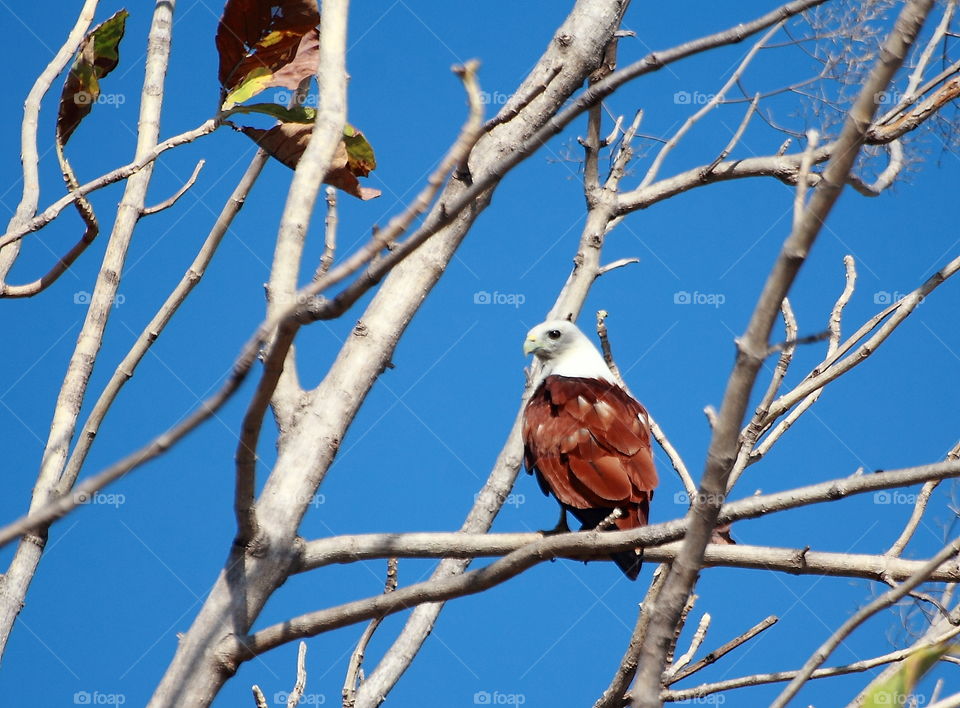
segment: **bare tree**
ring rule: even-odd
[[[222,93],[219,112],[194,129],[161,141],[159,129],[176,3],[157,1],[149,33],[136,152],[131,162],[80,185],[62,149],[81,118],[83,66],[104,76],[102,43],[123,19],[115,16],[90,33],[97,0],[86,0],[75,27],[26,100],[22,135],[23,195],[0,243],[0,297],[41,297],[98,236],[99,222],[86,196],[112,183],[126,182],[83,326],[63,378],[28,511],[0,529],[0,541],[18,546],[0,584],[0,641],[6,646],[54,525],[99,491],[164,454],[233,399],[248,378],[256,380],[239,429],[234,466],[236,535],[218,579],[180,642],[150,706],[208,705],[243,663],[282,645],[367,621],[342,688],[344,706],[379,706],[412,663],[448,600],[487,590],[550,558],[598,559],[642,544],[648,560],[659,562],[628,646],[597,706],[652,706],[765,683],[787,683],[774,705],[786,705],[808,681],[894,664],[960,633],[952,587],[960,577],[954,540],[928,561],[902,559],[938,482],[960,476],[957,447],[941,462],[854,476],[727,502],[744,470],[762,459],[830,385],[865,362],[960,266],[960,254],[844,337],[840,326],[855,291],[856,263],[850,256],[823,334],[802,337],[788,295],[838,197],[848,185],[869,198],[887,191],[913,157],[912,147],[934,128],[954,137],[952,103],[960,94],[960,63],[952,56],[956,2],[857,3],[793,0],[753,19],[731,15],[729,27],[619,66],[617,57],[628,0],[577,0],[540,58],[496,116],[485,121],[478,64],[455,66],[468,100],[464,123],[452,145],[431,147],[443,156],[416,196],[365,244],[345,257],[337,253],[338,203],[332,187],[326,193],[324,250],[311,281],[303,283],[305,239],[325,182],[364,198],[365,143],[347,123],[347,0],[252,2],[264,12],[261,36],[240,37],[231,16],[242,4],[228,1],[219,36]],[[771,176],[794,188],[792,226],[766,276],[747,328],[736,340],[736,357],[719,411],[707,410],[712,437],[700,478],[655,422],[653,432],[690,498],[686,516],[628,532],[490,534],[491,525],[513,486],[521,463],[520,412],[464,524],[457,531],[302,538],[300,525],[338,453],[339,446],[410,323],[506,174],[586,113],[581,164],[586,217],[570,273],[547,317],[577,319],[596,279],[636,259],[603,260],[605,239],[625,218],[673,196],[724,181]],[[119,392],[201,278],[270,156],[295,168],[275,240],[264,318],[242,347],[224,384],[178,423],[103,470],[88,470],[87,455]],[[162,153],[199,140],[225,125],[240,128],[261,146],[182,279],[132,346],[82,422],[80,417],[136,226],[146,217],[170,208],[192,187],[202,163],[179,191],[153,207],[145,203],[154,163]],[[710,565],[872,580],[890,585],[796,669],[680,688],[678,684],[763,632],[777,632],[773,616],[697,660],[712,620],[703,614],[685,650],[676,655],[701,569]],[[767,546],[710,544],[716,525],[914,484],[925,484],[909,523],[887,553],[870,555]],[[751,43],[732,73],[666,136],[644,134],[642,110],[627,116],[605,115],[605,98],[671,64],[738,42]],[[369,559],[391,559],[385,591],[264,626],[258,621],[266,602],[293,575]],[[834,648],[863,621],[907,596],[936,609],[914,646],[853,664],[822,668]],[[295,344],[304,326],[349,315],[362,295],[374,293],[320,384],[310,389],[297,378]],[[72,205],[85,223],[82,238],[43,275],[23,285],[7,282],[22,245]],[[41,211],[37,127],[41,100],[74,58],[62,101],[56,145],[67,193]],[[738,112],[733,129],[699,165],[665,176],[669,156],[695,126],[721,111]],[[807,51],[816,70],[778,86],[748,91],[749,69],[779,51]],[[415,608],[389,648],[366,675],[362,669],[369,640],[385,616]],[[779,136],[764,156],[733,158],[750,124],[760,118]],[[798,349],[825,341],[825,356],[788,391],[784,385]],[[407,585],[397,578],[397,558],[438,558],[430,579]],[[292,17],[302,18],[283,57],[269,55],[261,37]],[[264,84],[298,89],[288,107],[247,102]],[[278,457],[262,486],[257,481],[258,448],[267,436],[277,441]],[[233,125],[237,116],[257,110],[282,121],[269,131]],[[302,697],[307,676],[302,644],[290,706]],[[770,378],[752,415],[752,397],[771,359]],[[315,76],[320,100],[316,111],[303,107]],[[939,598],[918,589],[925,582],[947,583]],[[498,559],[476,571],[467,567],[478,556]],[[597,330],[613,365],[602,313]],[[254,686],[256,705],[266,701]]]

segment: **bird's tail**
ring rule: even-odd
[[[643,559],[643,548],[639,548],[612,554],[610,557],[630,580],[636,580],[641,570]],[[614,527],[618,530],[627,530],[646,525],[648,520],[648,502],[644,501],[636,506],[628,507],[624,515],[614,521]],[[581,530],[592,529],[609,516],[613,509],[578,509],[567,507],[582,524]]]
[[[612,559],[630,580],[636,580],[640,572],[643,560],[643,548],[617,553],[611,555]]]

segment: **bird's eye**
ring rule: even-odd
[[[561,336],[561,330],[554,329],[547,332],[548,338],[555,340],[559,339]]]

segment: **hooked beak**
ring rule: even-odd
[[[527,356],[535,352],[539,348],[536,337],[532,335],[527,337],[524,343],[523,348],[524,355]]]

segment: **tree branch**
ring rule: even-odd
[[[823,224],[840,194],[866,136],[876,105],[877,96],[889,84],[914,41],[933,0],[916,0],[905,7],[848,117],[836,142],[837,148],[801,219],[785,242],[761,294],[744,336],[737,343],[737,359],[729,380],[708,453],[699,494],[688,515],[690,523],[683,550],[671,567],[660,601],[644,642],[632,703],[635,708],[651,708],[660,706],[661,679],[671,632],[696,580],[706,546],[715,527],[731,470],[736,458],[739,434],[755,380],[769,348],[769,337],[777,313]]]

